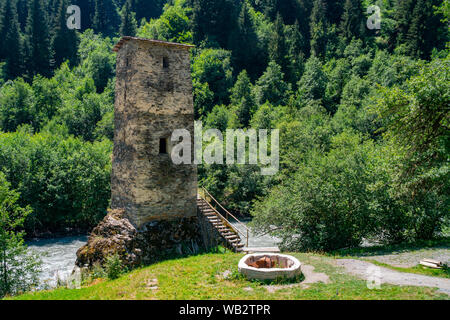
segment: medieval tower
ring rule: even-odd
[[[114,146],[111,185],[111,209],[124,209],[128,218],[138,230],[147,225],[154,225],[160,222],[169,222],[172,226],[185,224],[196,219],[197,170],[195,165],[182,164],[177,165],[172,162],[170,152],[172,147],[171,134],[176,129],[187,129],[190,133],[193,141],[194,133],[194,114],[189,50],[193,46],[131,37],[123,37],[115,47],[117,55]]]

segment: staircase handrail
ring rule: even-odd
[[[249,234],[249,228],[232,214],[219,203],[204,187],[201,187],[202,190],[217,204],[220,208],[226,212],[227,216],[227,218],[223,217],[223,215],[219,213],[213,205],[207,201],[206,197],[203,197],[200,193],[200,195],[208,204],[223,220],[227,222],[227,223],[235,232],[239,233],[244,237],[246,238],[246,245],[248,248]],[[245,234],[238,229],[232,226],[229,220],[228,219],[228,215],[235,219],[245,230],[247,234]]]

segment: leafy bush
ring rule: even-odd
[[[97,279],[104,278],[106,277],[106,273],[105,270],[99,262],[95,262],[97,263],[94,263],[91,271],[90,272],[90,277],[93,279]]]
[[[29,252],[23,240],[24,232],[16,231],[23,227],[26,216],[30,214],[31,210],[29,207],[22,208],[18,204],[19,194],[15,191],[10,189],[10,184],[6,180],[4,174],[0,172],[0,297],[17,294],[29,290],[38,285],[38,277],[40,270],[41,262],[35,254]]]
[[[105,271],[108,278],[108,279],[112,280],[116,279],[122,274],[125,272],[125,268],[122,263],[118,254],[114,254],[107,257],[104,266]]]

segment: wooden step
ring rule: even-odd
[[[239,237],[236,235],[231,235],[223,237],[228,240],[238,239],[237,238]]]
[[[236,238],[233,240],[227,241],[232,244],[234,243],[238,243],[242,240],[240,238]]]
[[[212,214],[204,214],[207,218],[212,217],[216,217],[217,215],[210,213]]]

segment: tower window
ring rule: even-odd
[[[163,57],[163,68],[165,69],[169,68],[169,61],[167,57]]]
[[[167,144],[168,144],[167,142],[167,138],[160,138],[159,149],[159,154],[165,154],[169,153],[166,151],[168,151]]]

